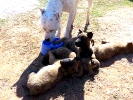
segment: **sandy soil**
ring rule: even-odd
[[[10,17],[15,14],[22,13],[29,11],[33,9],[38,5],[39,5],[39,2],[36,0],[10,0],[12,1],[6,0],[1,0],[0,3],[0,10],[1,8],[0,14],[0,18],[5,19],[6,17]]]
[[[84,76],[80,78],[70,77],[71,78],[66,78],[57,83],[55,86],[42,95],[30,97],[26,96],[22,88],[22,84],[26,84],[27,77],[32,71],[37,70],[43,66],[41,63],[43,56],[39,54],[42,40],[43,40],[43,33],[38,22],[40,14],[36,13],[30,13],[30,15],[23,15],[16,16],[6,25],[1,27],[0,32],[1,30],[0,39],[0,62],[1,66],[0,75],[0,100],[133,100],[133,84],[132,86],[133,80],[133,54],[124,54],[118,55],[107,60],[102,62],[99,70],[94,77],[88,77]],[[102,17],[95,19],[97,20],[98,30],[94,30],[94,40],[96,41],[96,45],[99,45],[102,40],[117,41],[125,41],[132,40],[133,34],[133,28],[131,28],[133,25],[133,11],[132,13],[133,8],[125,8],[109,12]],[[79,27],[75,27],[73,32],[76,34]]]

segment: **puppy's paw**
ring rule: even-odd
[[[101,63],[96,59],[92,59],[91,62],[91,64],[96,65],[99,63]]]
[[[101,43],[102,44],[110,43],[110,42],[106,40],[102,40]]]
[[[94,70],[98,70],[100,66],[100,62],[96,59],[92,59],[91,61],[92,67],[93,65],[92,69]]]

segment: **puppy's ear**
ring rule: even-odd
[[[77,36],[83,32],[79,29],[78,35]]]
[[[127,44],[127,48],[128,46],[129,48],[133,48],[133,42],[128,42]],[[132,50],[133,50],[133,49],[130,49]]]
[[[60,18],[59,13],[55,13],[55,15],[54,15],[57,21],[58,19],[59,21],[59,16]]]
[[[60,60],[61,67],[65,69],[68,69],[69,66],[68,66],[67,62],[61,61]]]
[[[40,10],[42,14],[45,13],[45,9],[40,8]]]
[[[92,38],[91,43],[93,47],[94,45],[94,40]]]
[[[67,69],[71,66],[73,65],[73,60],[68,58],[64,58],[66,59],[60,60],[61,67],[65,69]]]
[[[79,28],[79,33],[83,33],[82,32]]]
[[[87,32],[88,39],[89,37],[91,39],[93,37],[93,33],[91,32]]]

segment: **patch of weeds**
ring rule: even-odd
[[[132,2],[133,2],[133,0],[128,0]]]
[[[82,25],[85,25],[86,17],[87,16],[86,11],[82,11],[84,12],[77,13],[76,16],[76,20],[74,22],[78,28],[79,27]]]
[[[97,30],[98,26],[99,27],[96,19],[97,17],[101,17],[107,12],[112,10],[116,10],[120,8],[131,7],[133,6],[133,2],[130,1],[133,1],[133,0],[94,0],[93,3],[92,11],[91,15],[91,19],[93,23],[93,26],[92,26],[94,30]]]
[[[0,19],[0,27],[4,25],[8,22],[8,19]]]
[[[116,95],[113,95],[114,100],[115,99],[118,99],[118,95],[114,94]]]
[[[38,6],[45,7],[48,1],[49,0],[37,0],[40,2],[40,5]]]
[[[93,28],[96,29],[98,28],[97,20],[94,20],[98,17],[102,17],[107,11],[115,10],[121,8],[128,7],[132,7],[133,5],[133,0],[94,0],[93,3],[93,5],[91,13],[91,18],[92,22],[90,23],[93,23]],[[81,0],[83,1],[79,1],[78,6],[78,11],[76,15],[76,17],[74,21],[75,24],[76,22],[76,27],[80,27],[82,23],[84,26],[86,19],[87,12],[86,14],[87,8],[87,3],[86,5],[87,1],[85,0]],[[68,18],[68,14],[64,13],[62,16],[62,25],[65,25],[66,27],[66,22]],[[39,0],[40,4],[38,8],[40,7],[44,7],[45,8],[48,1],[49,0]]]
[[[121,8],[128,7],[132,7],[133,6],[133,2],[130,1],[133,1],[133,0],[96,0],[93,2],[92,15],[94,17],[100,17],[108,11],[111,10],[115,10]]]

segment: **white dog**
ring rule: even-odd
[[[44,38],[46,39],[50,39],[50,41],[53,41],[55,37],[60,37],[61,30],[60,26],[60,22],[62,11],[68,12],[69,14],[68,22],[67,25],[66,30],[64,36],[64,37],[69,38],[71,37],[71,33],[73,26],[74,19],[76,14],[77,9],[77,5],[79,0],[48,0],[48,3],[46,9],[40,9],[42,14],[41,19],[42,27],[45,32],[45,34]],[[87,16],[86,25],[89,25],[89,19],[90,9],[92,5],[92,0],[88,0],[88,7]],[[58,31],[57,33],[55,32]]]

